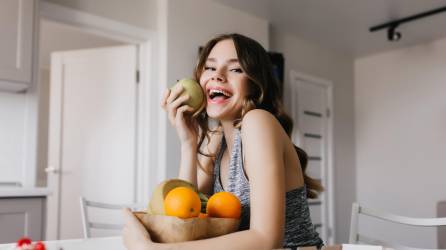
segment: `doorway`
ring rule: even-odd
[[[141,152],[148,151],[145,142],[149,140],[149,134],[145,130],[148,114],[146,105],[141,104],[149,101],[148,83],[151,79],[148,65],[152,60],[149,49],[153,34],[138,28],[46,2],[42,2],[41,8],[39,56],[39,140],[37,182],[39,186],[48,186],[52,193],[47,199],[46,240],[82,238],[79,196],[83,196],[87,199],[111,203],[129,203],[144,202],[148,197],[148,157]],[[116,222],[116,215],[107,215],[101,214],[99,219]]]
[[[36,185],[40,187],[47,187],[47,176],[45,169],[48,165],[48,134],[49,112],[50,82],[51,52],[66,51],[113,46],[124,45],[125,43],[105,37],[86,32],[76,27],[57,22],[51,21],[43,18],[40,20],[39,63],[39,111],[38,152],[38,167]]]
[[[320,181],[324,189],[317,199],[309,199],[310,212],[313,223],[324,242],[333,245],[335,234],[334,230],[333,187],[333,122],[332,83],[327,80],[292,71],[291,70],[289,91],[290,95],[291,115],[296,125],[292,135],[292,139],[294,143],[306,151],[308,155],[308,164],[306,172],[310,177]]]

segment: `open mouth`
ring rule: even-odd
[[[232,95],[231,93],[220,89],[211,89],[208,91],[208,95],[210,99],[210,100],[215,101],[222,101],[230,98]]]

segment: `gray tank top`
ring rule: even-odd
[[[320,249],[323,244],[311,221],[306,192],[306,187],[305,186],[286,192],[286,209],[285,232],[283,245],[284,247],[293,249],[304,246],[316,246]],[[214,193],[225,191],[231,192],[240,199],[242,207],[242,212],[239,230],[244,230],[249,229],[250,219],[250,191],[249,182],[243,166],[243,160],[241,136],[240,130],[236,129],[234,138],[233,149],[230,155],[229,174],[229,178],[227,190],[224,190],[221,182],[220,167],[221,161],[226,145],[225,139],[223,137],[220,149],[217,155],[214,167]]]

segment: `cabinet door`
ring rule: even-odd
[[[27,236],[34,240],[43,240],[43,232],[44,206],[45,198],[0,198],[0,244],[14,242],[23,236]]]
[[[30,84],[31,80],[32,66],[31,68],[32,60],[33,31],[35,8],[35,0],[0,0],[0,32],[1,36],[0,43],[0,87],[13,89],[15,87],[12,84],[16,83],[17,85]]]

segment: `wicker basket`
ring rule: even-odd
[[[167,243],[187,241],[196,240],[220,236],[234,232],[238,230],[240,219],[222,218],[196,218],[182,219],[174,216],[154,215],[147,214],[146,212],[133,212],[144,225],[148,231],[153,241],[163,243]]]

